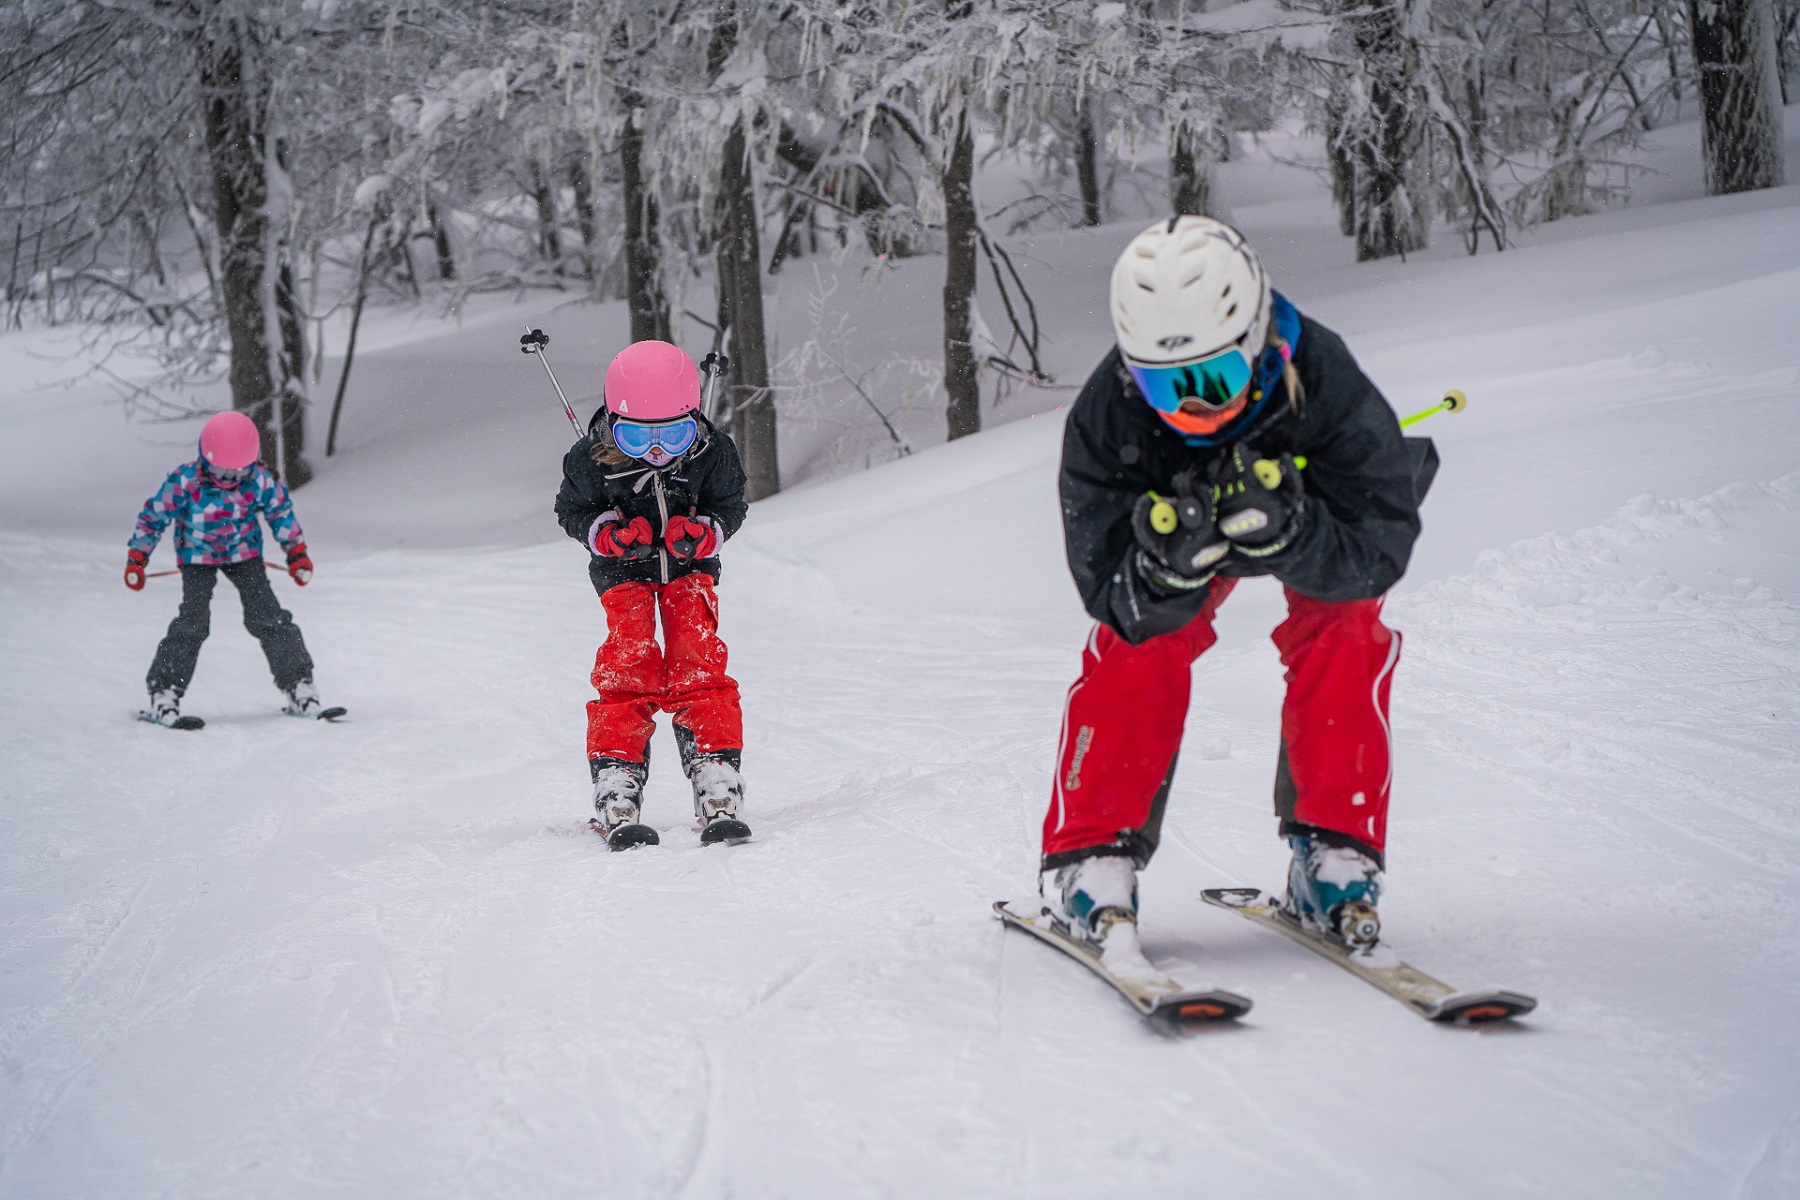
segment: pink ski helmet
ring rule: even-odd
[[[260,436],[254,421],[239,411],[225,411],[212,416],[203,427],[200,439],[200,453],[210,465],[225,470],[237,470],[246,468],[256,462],[260,451]]]
[[[698,369],[692,359],[676,346],[656,339],[634,342],[617,354],[607,369],[604,384],[604,404],[610,414],[642,422],[653,422],[676,419],[696,411],[701,403],[701,388]]]

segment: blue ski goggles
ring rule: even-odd
[[[671,458],[678,457],[692,447],[698,436],[697,421],[692,417],[683,417],[673,421],[654,423],[644,423],[621,418],[614,420],[611,431],[614,444],[624,453],[633,458],[642,458],[658,447]]]
[[[1143,365],[1126,359],[1126,366],[1146,401],[1158,411],[1167,414],[1178,414],[1184,401],[1192,400],[1214,413],[1225,410],[1243,398],[1253,376],[1253,365],[1242,349],[1234,345],[1200,359],[1169,365]]]

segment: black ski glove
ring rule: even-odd
[[[1191,473],[1185,471],[1174,478],[1174,495],[1165,497],[1152,492],[1138,498],[1132,512],[1132,529],[1138,546],[1132,558],[1135,571],[1157,592],[1164,595],[1192,592],[1208,584],[1231,545],[1216,532],[1214,503],[1209,488],[1198,486]]]
[[[1238,553],[1254,558],[1268,558],[1287,548],[1304,529],[1307,512],[1299,469],[1290,454],[1283,453],[1277,458],[1260,457],[1252,447],[1237,444],[1217,464],[1215,496],[1217,529]]]

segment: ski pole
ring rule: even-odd
[[[145,578],[148,579],[171,576],[180,574],[180,568],[146,573]],[[263,564],[268,570],[283,571],[287,569],[283,566],[264,559]]]
[[[1465,393],[1459,389],[1449,389],[1439,403],[1429,408],[1400,419],[1399,424],[1402,428],[1407,428],[1440,412],[1460,412],[1466,408],[1468,401]]]
[[[535,354],[542,364],[571,424],[578,436],[586,436],[586,432],[583,428],[559,384],[544,353],[544,349],[548,344],[548,335],[541,329],[528,327],[528,332],[520,337],[522,353]]]
[[[1467,395],[1461,389],[1449,389],[1439,403],[1429,408],[1400,419],[1399,424],[1402,428],[1410,427],[1440,412],[1460,412],[1467,408]],[[1150,523],[1155,532],[1166,535],[1173,532],[1178,524],[1178,512],[1172,501],[1151,491],[1149,495],[1153,502],[1150,514]],[[1273,489],[1280,484],[1280,467],[1273,459],[1259,459],[1253,465],[1253,469],[1264,486]],[[1309,463],[1305,455],[1297,455],[1292,459],[1296,469],[1304,470]]]
[[[703,402],[703,411],[710,419],[713,415],[713,400],[718,380],[729,368],[730,362],[729,357],[713,350],[699,364],[700,370],[708,376],[707,388]]]

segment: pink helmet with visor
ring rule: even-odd
[[[209,465],[226,471],[235,471],[247,468],[256,462],[260,451],[260,437],[255,423],[241,411],[225,411],[212,416],[204,425],[200,438],[200,453]]]
[[[633,343],[617,354],[607,369],[604,384],[604,402],[609,413],[638,422],[656,422],[676,419],[695,412],[701,404],[701,387],[698,369],[692,359],[676,346],[663,341],[646,340]]]

